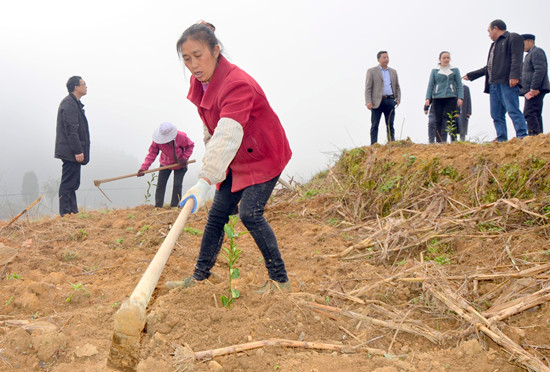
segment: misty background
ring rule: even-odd
[[[91,162],[82,168],[82,180],[77,196],[80,210],[129,207],[145,203],[150,175],[102,184],[102,188],[113,202],[109,202],[93,185],[93,181],[137,172],[146,155],[153,131],[163,120],[172,122],[195,142],[194,160],[184,180],[184,190],[195,183],[203,154],[202,124],[194,106],[186,99],[190,75],[176,55],[175,43],[185,28],[202,19],[214,24],[226,56],[258,81],[284,126],[293,151],[293,158],[283,173],[283,178],[304,182],[331,164],[342,150],[369,144],[370,112],[365,108],[364,93],[366,70],[377,65],[376,54],[380,49],[389,51],[390,65],[398,71],[402,93],[402,104],[396,109],[395,130],[397,139],[409,138],[416,143],[427,143],[427,119],[422,110],[430,71],[437,65],[439,51],[450,50],[453,64],[463,74],[485,65],[490,44],[486,28],[493,19],[502,18],[512,32],[536,34],[536,46],[550,51],[550,36],[547,25],[548,0],[534,0],[524,4],[511,0],[484,2],[469,0],[452,3],[398,0],[391,2],[353,1],[200,1],[96,1],[92,2],[23,0],[4,4],[0,17],[0,218],[11,218],[42,194],[45,198],[33,210],[34,214],[58,214],[57,190],[61,173],[61,161],[53,158],[57,109],[60,102],[67,94],[65,83],[71,75],[81,75],[88,85],[88,95],[83,97],[91,135]],[[491,140],[496,136],[489,112],[489,96],[483,93],[483,78],[467,83],[471,89],[473,108],[468,139],[478,142]],[[509,139],[516,134],[508,118]],[[172,181],[170,177],[165,202],[169,198]],[[382,129],[379,143],[387,142]],[[154,190],[152,186],[149,191],[153,200]]]

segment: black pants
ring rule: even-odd
[[[371,141],[371,145],[378,142],[378,132],[379,124],[382,114],[384,114],[385,119],[387,136],[388,142],[395,140],[394,129],[394,124],[395,110],[396,102],[394,98],[388,98],[383,98],[378,108],[371,110],[371,127],[370,131]]]
[[[546,93],[541,93],[536,96],[530,99],[529,100],[525,99],[523,114],[527,123],[528,133],[530,135],[537,135],[543,133],[543,120],[542,118],[543,100]]]
[[[183,179],[188,167],[183,168],[174,170],[172,197],[171,200],[170,207],[176,207],[181,199],[182,193],[182,189]],[[165,192],[168,179],[172,170],[170,169],[167,169],[159,171],[158,178],[155,195],[155,207],[162,207],[164,203]]]
[[[284,262],[282,258],[274,232],[263,215],[265,207],[280,176],[278,176],[267,182],[251,186],[236,192],[231,192],[232,182],[232,175],[230,171],[227,177],[215,194],[203,235],[199,254],[193,275],[196,280],[204,280],[210,276],[210,270],[214,265],[221,248],[224,236],[224,227],[240,202],[240,209],[239,214],[242,222],[248,230],[261,251],[270,279],[281,283],[288,282],[288,277]]]
[[[61,182],[59,188],[59,213],[62,218],[65,214],[78,213],[78,209],[76,196],[76,192],[80,185],[81,163],[74,161],[62,160],[63,163],[62,168],[62,173]]]
[[[428,139],[430,144],[434,143],[436,138],[437,138],[436,124],[435,117],[435,112],[432,105],[429,110],[428,117]]]
[[[458,122],[458,130],[460,137],[460,141],[464,142],[465,141],[468,130],[469,119],[464,113],[464,116],[461,115],[457,120]]]
[[[451,131],[450,125],[450,121],[449,114],[451,114],[457,110],[457,97],[450,97],[448,98],[437,98],[433,100],[434,109],[435,113],[436,129],[436,142],[447,142],[447,133],[451,134],[451,140],[452,142],[457,140],[458,128],[458,117],[455,117],[454,120],[453,128]]]

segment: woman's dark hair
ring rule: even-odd
[[[67,89],[69,93],[72,93],[74,91],[75,87],[80,85],[80,80],[83,79],[79,76],[73,76],[69,78],[66,84]]]
[[[221,54],[221,49],[222,45],[217,38],[214,33],[215,27],[210,23],[203,21],[199,23],[191,26],[185,30],[177,42],[177,52],[179,57],[182,58],[181,52],[181,48],[184,43],[189,39],[200,41],[208,45],[208,46],[213,56],[216,45],[220,45],[220,56]]]
[[[450,52],[446,51],[442,51],[441,53],[440,51],[439,58],[440,60],[442,56],[442,55],[446,53],[449,54],[450,57]]]

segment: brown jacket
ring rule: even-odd
[[[384,84],[382,73],[379,65],[368,69],[366,77],[365,92],[365,104],[372,103],[374,108],[378,108],[381,102],[383,94]],[[395,100],[401,102],[401,92],[397,73],[395,69],[388,67],[390,74],[391,83]]]

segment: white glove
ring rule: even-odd
[[[179,207],[183,207],[188,199],[192,198],[195,202],[191,213],[195,212],[205,204],[206,197],[208,192],[210,188],[210,184],[206,181],[204,179],[200,178],[194,186],[189,189],[183,197],[181,202],[179,203]]]

